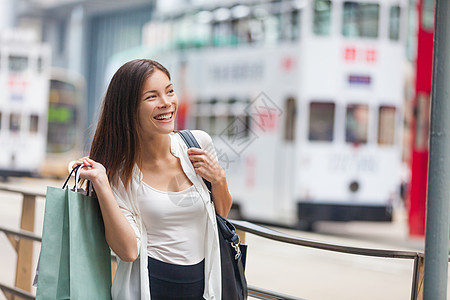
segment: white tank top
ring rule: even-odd
[[[160,191],[143,182],[139,187],[138,198],[138,203],[142,218],[147,230],[147,252],[150,257],[164,262],[181,265],[190,265],[195,264],[201,261],[205,258],[205,240],[207,220],[207,212],[204,204],[194,185],[185,190],[178,192],[168,192]]]

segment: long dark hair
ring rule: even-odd
[[[113,184],[117,184],[117,181],[120,177],[126,189],[132,178],[134,165],[140,161],[141,153],[141,145],[140,136],[138,132],[138,120],[137,115],[144,81],[157,69],[165,73],[170,81],[170,74],[166,68],[159,63],[155,61],[147,59],[137,59],[128,62],[118,69],[111,80],[104,98],[97,126],[92,143],[90,153],[90,157],[94,160],[100,163],[105,167],[109,181]]]

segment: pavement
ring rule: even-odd
[[[354,264],[362,258],[349,255],[340,255],[325,251],[292,246],[266,240],[248,234],[245,239],[249,245],[249,255],[246,273],[249,284],[307,299],[409,299],[412,271],[411,262],[385,263],[384,261],[364,262],[355,268]],[[409,238],[405,208],[399,204],[394,211],[394,219],[393,223],[357,222],[340,223],[332,222],[318,222],[315,232],[306,232],[285,228],[272,227],[277,230],[308,239],[350,246],[397,250],[424,251],[424,238]],[[21,204],[21,196],[14,194],[0,191],[0,226],[16,229],[20,228]],[[14,285],[16,255],[5,235],[0,233],[0,282],[9,285]],[[25,187],[30,191],[45,193],[47,186],[61,186],[64,180],[40,180],[28,178],[14,178],[9,182],[0,184],[0,186]],[[38,198],[36,205],[35,233],[41,236],[45,198]],[[386,291],[375,287],[373,292],[367,293],[371,286],[365,287],[367,283],[371,284],[388,279],[391,285],[388,289],[390,296],[386,295]],[[40,247],[38,242],[34,244],[34,270]],[[363,279],[361,283],[356,283],[362,276],[358,274],[364,274],[368,277]],[[324,290],[338,291],[332,296]],[[350,282],[350,288],[341,288]],[[0,292],[0,300],[6,299]],[[379,290],[384,296],[380,298]],[[363,292],[366,296],[360,297]]]

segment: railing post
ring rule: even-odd
[[[28,239],[20,238],[17,244],[17,262],[16,271],[15,286],[25,291],[31,291],[32,270],[33,248],[33,241]],[[35,212],[36,196],[32,195],[23,194],[22,212],[20,228],[34,233]]]
[[[423,290],[424,268],[424,257],[418,254],[414,260],[414,264],[413,277],[411,295],[411,300],[422,300],[423,298]]]
[[[14,296],[11,294],[7,292],[3,291],[4,295],[5,296],[7,300],[14,300]]]
[[[426,212],[425,251],[424,280],[424,300],[442,300],[447,299],[448,269],[449,241],[449,208],[450,188],[449,184],[450,176],[450,161],[448,157],[450,150],[450,87],[449,83],[450,73],[450,17],[450,0],[436,0],[435,10],[435,22],[432,89],[430,124],[429,160]]]

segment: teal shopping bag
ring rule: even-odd
[[[47,191],[45,208],[43,232],[40,257],[36,299],[41,300],[55,299],[59,300],[70,299],[74,300],[83,299],[111,299],[111,253],[105,238],[103,221],[97,199],[66,188],[61,189],[48,186]]]

